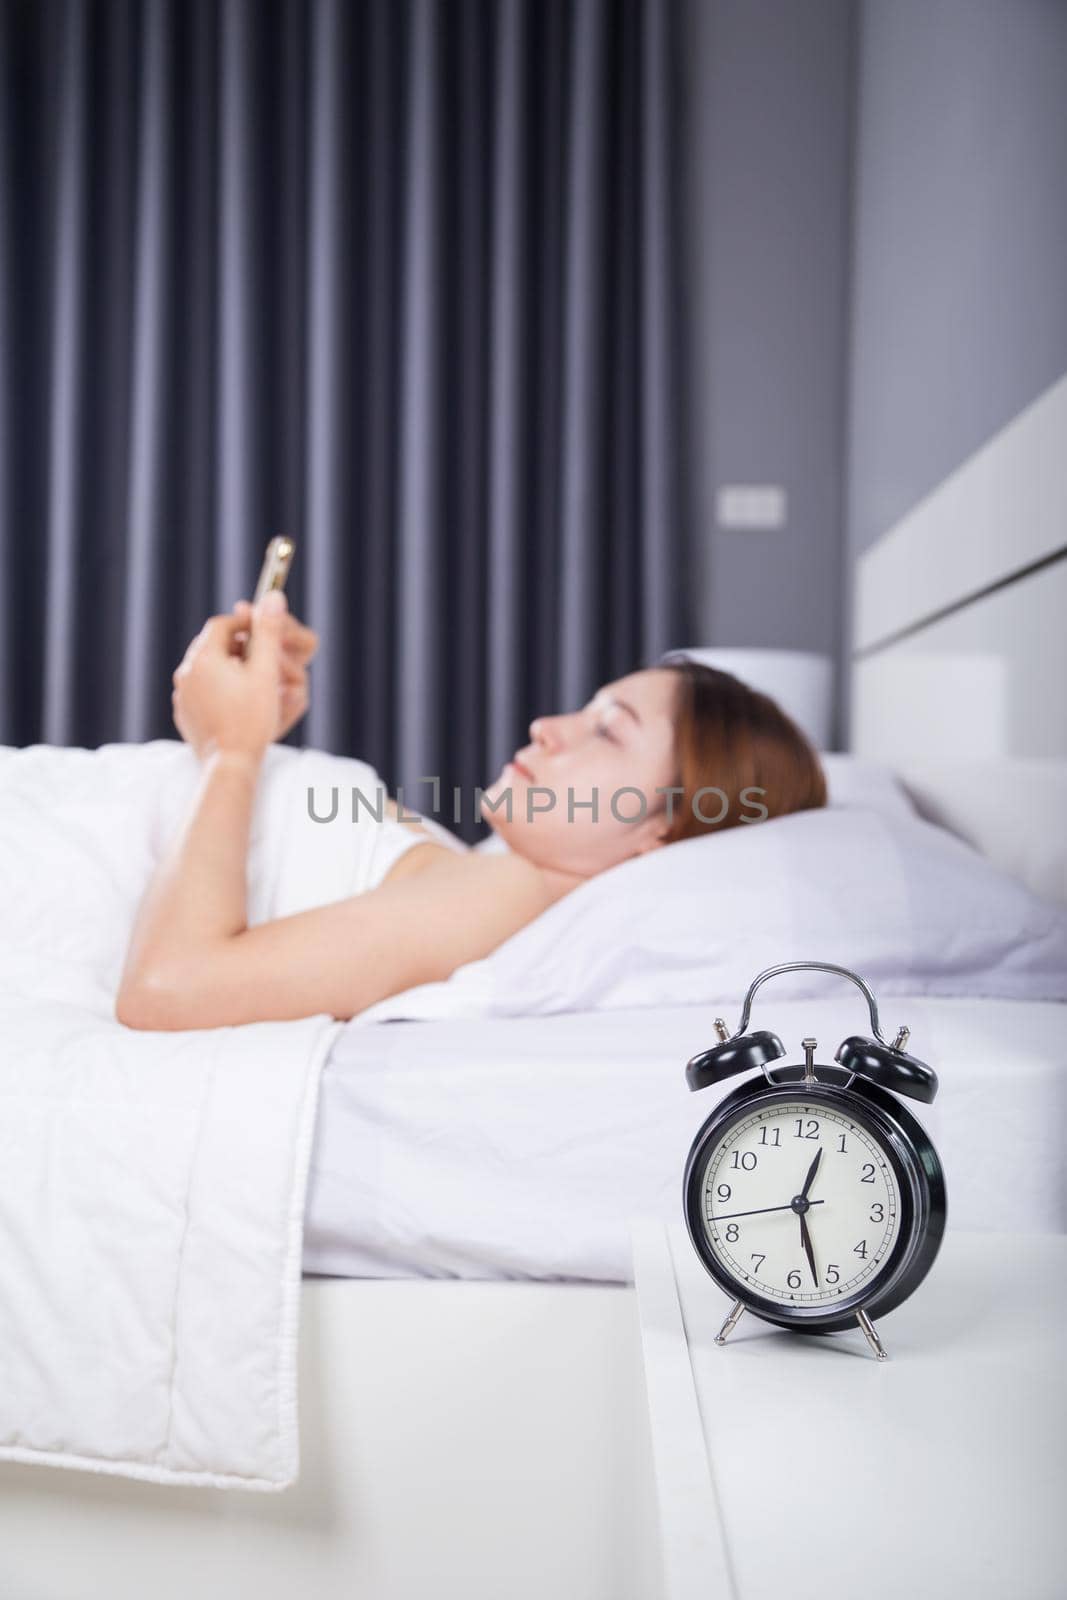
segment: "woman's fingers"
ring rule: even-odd
[[[236,624],[232,614],[209,616],[189,650],[205,648],[209,650],[219,650],[229,644],[233,637]]]
[[[306,679],[300,683],[284,686],[280,691],[279,714],[279,730],[278,737],[285,737],[307,712],[309,705],[309,695]]]
[[[251,633],[253,606],[246,598],[236,601],[231,614],[209,617],[189,646],[182,661],[172,675],[172,685],[177,686],[183,673],[189,670],[193,657],[205,646],[219,648],[224,642],[227,653],[234,656],[241,655]],[[299,674],[314,657],[320,644],[317,632],[290,614],[286,614],[281,637],[282,648],[281,661],[286,681],[298,681]]]
[[[287,613],[282,634],[283,649],[288,653],[309,662],[318,649],[319,637],[315,630],[304,624],[293,613]],[[233,607],[234,618],[242,625],[241,639],[248,637],[244,629],[250,628],[253,607],[248,600],[238,600]]]
[[[319,641],[317,632],[290,615],[283,639],[284,648],[306,660],[310,660],[317,650]]]
[[[250,627],[252,607],[248,600],[242,599],[235,602],[233,609],[233,617],[239,625],[235,630],[231,640],[230,652],[234,655],[243,655],[244,648],[250,636]]]

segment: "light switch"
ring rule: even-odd
[[[722,529],[775,531],[786,527],[787,497],[784,487],[775,485],[727,485],[718,488],[716,500],[717,524]]]

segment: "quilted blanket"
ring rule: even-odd
[[[96,749],[0,746],[0,1459],[123,1474],[159,1482],[275,1490],[294,1482],[299,1470],[296,1365],[304,1195],[321,1067],[341,1024],[329,1016],[173,1033],[134,1032],[114,1020],[114,1001],[135,910],[154,865],[179,826],[200,781],[199,762],[184,743],[164,740]],[[366,781],[366,765],[320,752],[273,747],[264,764],[253,813],[248,870],[250,922],[343,897],[357,868],[355,830],[307,826],[307,785]]]

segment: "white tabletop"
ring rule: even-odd
[[[1063,1600],[1067,1583],[1067,1236],[948,1232],[933,1268],[913,1296],[877,1325],[890,1359],[877,1362],[860,1331],[804,1336],[772,1328],[746,1312],[723,1348],[713,1342],[731,1303],[700,1265],[681,1223],[667,1228],[648,1222],[633,1229],[635,1279],[641,1314],[668,1600],[771,1600],[900,1600],[901,1595],[967,1600]]]

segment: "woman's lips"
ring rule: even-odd
[[[534,776],[517,757],[513,757],[508,764],[528,780],[534,782]]]

